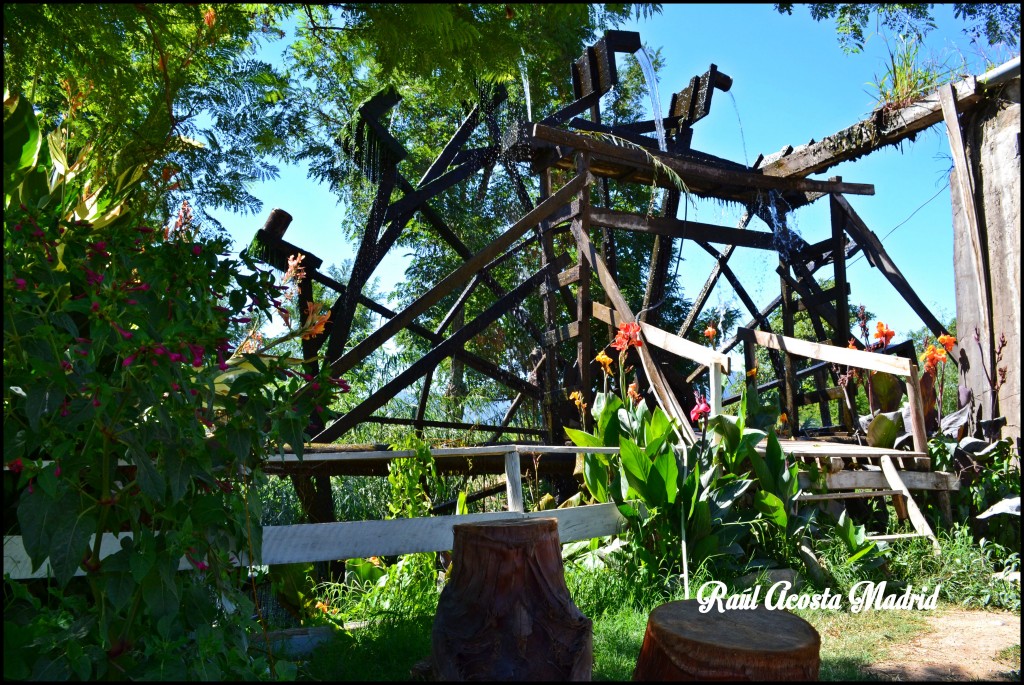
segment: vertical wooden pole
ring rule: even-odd
[[[576,319],[579,326],[579,333],[577,341],[577,365],[579,373],[580,390],[588,407],[593,405],[593,392],[591,386],[590,362],[592,358],[591,331],[590,323],[592,314],[590,294],[591,269],[582,252],[578,257],[579,272]],[[589,210],[590,206],[590,184],[586,184],[581,190],[579,196],[580,211],[578,219],[583,235],[589,238],[590,228]],[[589,157],[587,153],[579,152],[576,157],[577,174],[585,174],[589,167]],[[588,413],[585,411],[583,429],[588,430]]]
[[[916,364],[912,360],[909,365],[910,373],[907,383],[908,398],[911,410],[911,427],[915,451],[927,453],[927,433],[925,427],[925,418]]]
[[[519,454],[517,450],[511,450],[505,454],[505,463],[506,485],[509,511],[523,513],[525,510],[522,489],[522,485]]]
[[[744,351],[745,381],[748,395],[752,394],[756,392],[757,382],[756,374],[757,368],[756,345],[754,337],[751,330],[743,328],[737,330],[737,336],[742,340]]]
[[[850,338],[849,291],[846,270],[846,237],[845,228],[847,215],[834,195],[830,195],[830,211],[832,235],[832,252],[836,298],[836,326],[834,330],[833,342],[836,346],[847,347]],[[842,424],[852,432],[857,429],[856,420],[846,401],[839,401],[839,416]],[[841,181],[842,176],[835,176],[829,180]]]
[[[558,379],[557,356],[555,344],[544,345],[544,362],[540,370],[542,397],[542,413],[547,434],[547,442],[552,445],[561,444],[564,435],[559,414],[557,409],[561,399]],[[542,308],[545,331],[553,331],[557,324],[557,304],[555,298],[557,280],[554,274],[548,274],[545,279],[545,286],[542,298]],[[548,230],[550,222],[544,221],[539,226],[541,249],[541,267],[547,266],[554,258],[553,236]],[[550,197],[552,190],[552,173],[550,168],[545,168],[540,176],[540,203]]]
[[[791,438],[796,438],[799,422],[799,416],[796,398],[797,394],[797,386],[795,361],[792,355],[786,351],[783,355],[784,376],[784,410],[787,414],[787,424]],[[793,314],[794,306],[791,289],[788,282],[789,266],[785,260],[779,259],[783,275],[780,279],[781,287],[781,308],[783,327],[783,336],[794,337],[794,325]]]

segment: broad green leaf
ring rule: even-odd
[[[74,575],[81,563],[91,538],[97,531],[97,523],[94,517],[88,514],[76,514],[65,509],[62,516],[56,520],[50,541],[49,558],[54,577],[58,585],[63,588]]]
[[[625,438],[620,438],[620,455],[626,478],[629,484],[649,506],[658,503],[658,494],[654,492],[652,487],[649,483],[652,465],[650,461],[633,440]],[[663,486],[661,495],[664,496]],[[660,481],[660,474],[657,479]]]
[[[572,440],[575,445],[582,447],[601,447],[605,446],[600,437],[591,434],[584,431],[567,427],[564,429],[568,437]]]
[[[698,541],[705,536],[711,531],[711,510],[708,501],[697,501],[690,513],[689,521],[687,527],[687,539],[690,541]]]
[[[36,166],[42,144],[42,137],[31,103],[24,97],[13,95],[4,100],[4,196],[10,196],[23,177]]]
[[[653,469],[659,473],[664,487],[665,499],[669,504],[673,504],[676,500],[678,492],[678,476],[679,474],[677,461],[675,455],[671,449],[663,451],[654,461]]]
[[[868,445],[872,447],[892,448],[901,430],[902,418],[898,423],[892,420],[883,414],[879,414],[873,418],[868,426],[867,433],[867,437]]]
[[[697,541],[690,549],[691,558],[694,566],[698,565],[707,558],[717,555],[721,553],[719,540],[717,535],[709,535]]]
[[[20,495],[17,513],[24,547],[32,563],[33,572],[39,569],[49,555],[51,537],[59,518],[66,513],[63,507],[54,499],[39,491],[32,493],[25,491]]]
[[[597,459],[596,455],[590,454],[584,454],[584,469],[583,469],[584,481],[589,491],[598,502],[607,502],[609,496],[607,482],[608,472],[608,468]]]
[[[755,493],[754,500],[755,508],[783,530],[786,529],[788,522],[788,516],[783,502],[775,495],[764,490],[761,490]]]

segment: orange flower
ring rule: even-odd
[[[933,344],[929,344],[926,350],[919,358],[925,362],[925,372],[934,375],[939,363],[944,363],[948,360],[945,347],[937,347]]]
[[[784,412],[780,414],[779,418],[779,422],[783,424],[787,424],[788,420],[787,414]]]
[[[850,349],[854,349],[854,350],[858,349],[854,338],[852,336],[849,341],[848,348]]]
[[[305,277],[304,267],[300,264],[306,255],[300,253],[298,254],[289,256],[287,260],[288,264],[288,268],[285,273],[282,279],[282,284],[286,284],[293,279],[297,283],[302,281]]]
[[[751,378],[757,377],[756,376],[757,372],[757,368],[756,366],[750,370],[746,372],[746,377]]]
[[[610,344],[613,348],[620,351],[624,351],[629,347],[642,347],[642,342],[640,339],[640,325],[636,321],[620,324],[615,340]]]
[[[950,335],[940,335],[938,338],[938,342],[943,345],[943,346],[947,352],[951,352],[953,348],[957,341],[955,337]]]
[[[324,327],[330,317],[330,310],[325,314],[320,314],[320,304],[315,302],[309,302],[307,306],[307,316],[304,324],[305,332],[301,335],[302,339],[308,339],[320,334],[324,333]]]
[[[885,323],[879,321],[876,327],[876,331],[874,338],[881,340],[883,342],[883,346],[887,346],[895,333],[891,328],[890,330]]]
[[[569,398],[574,401],[577,407],[582,411],[586,409],[587,405],[583,400],[583,394],[579,391],[574,391],[570,394]]]
[[[602,365],[605,374],[612,375],[611,365],[613,362],[612,358],[610,357],[602,350],[595,358],[595,360]]]
[[[717,330],[711,325],[708,325],[703,334],[708,340],[713,340],[717,334]]]
[[[635,381],[628,386],[628,396],[635,404],[639,404],[642,400],[642,396],[640,394],[638,390],[638,383]]]

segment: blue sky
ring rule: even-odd
[[[863,119],[876,105],[870,82],[880,79],[888,55],[884,37],[869,29],[865,52],[852,56],[841,52],[832,22],[813,22],[805,6],[797,6],[792,16],[781,15],[770,5],[681,5],[665,5],[661,15],[627,24],[623,29],[638,31],[648,50],[660,49],[665,62],[659,85],[662,111],[666,110],[672,93],[684,88],[692,76],[702,74],[712,62],[734,80],[730,94],[716,92],[709,116],[694,126],[693,148],[739,162],[753,162],[759,153],[768,155],[787,145],[797,146],[824,137]],[[847,196],[854,208],[882,241],[890,255],[931,311],[943,322],[955,316],[952,250],[952,225],[948,179],[951,162],[945,128],[939,124],[898,148],[885,148],[859,160],[838,165],[815,179],[839,174],[847,182],[875,184],[875,196]],[[295,217],[286,239],[334,264],[352,256],[355,246],[344,239],[338,223],[342,211],[327,189],[306,178],[305,167],[282,167],[279,180],[254,185],[253,194],[265,203],[258,216],[214,213],[233,237],[238,248],[246,245],[274,207],[284,209]],[[851,261],[848,270],[852,304],[862,304],[897,332],[897,341],[923,324],[883,276],[861,257]],[[938,27],[928,35],[920,56],[959,65],[965,57],[973,74],[985,71],[985,57],[999,64],[1018,53],[1005,50],[982,55],[963,34],[949,4],[934,7]],[[739,248],[729,262],[759,306],[778,295],[777,258],[762,251]],[[686,244],[678,271],[678,284],[690,298],[696,295],[712,267],[711,258],[694,244]],[[829,236],[828,203],[823,199],[792,214],[790,224],[810,243]],[[704,201],[687,213],[690,219],[734,227],[742,209]],[[402,255],[392,255],[377,270],[383,292],[404,278]],[[741,306],[724,279],[709,300],[709,306]],[[549,111],[535,99],[532,103],[535,120]],[[281,43],[263,53],[271,61]],[[750,227],[765,230],[756,219]]]

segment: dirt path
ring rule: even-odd
[[[892,647],[884,660],[864,669],[867,673],[885,680],[918,681],[1019,680],[1012,677],[1010,664],[997,661],[999,651],[1014,645],[1021,645],[1021,624],[1019,616],[1006,612],[949,610],[926,618],[930,629],[905,644]]]

